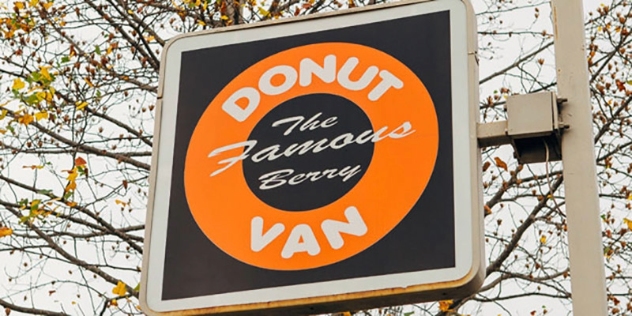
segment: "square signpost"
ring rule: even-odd
[[[163,54],[155,135],[141,291],[141,306],[148,315],[253,314],[308,314],[357,309],[466,296],[478,290],[484,278],[480,160],[476,132],[478,92],[475,19],[469,2],[458,0],[402,2],[291,19],[231,27],[180,36],[169,42]]]

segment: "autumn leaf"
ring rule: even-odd
[[[28,169],[34,170],[37,169],[42,169],[45,167],[42,165],[34,165],[26,166],[27,165],[23,166],[23,168]]]
[[[446,312],[450,311],[450,307],[453,303],[453,301],[451,300],[444,300],[439,302],[439,307],[440,311],[445,312]]]
[[[18,117],[18,122],[23,124],[26,125],[27,125],[34,121],[34,117],[31,115],[27,113],[22,116]]]
[[[78,174],[77,167],[75,167],[71,170],[66,170],[67,174],[68,172],[67,180],[74,182],[76,179]]]
[[[82,166],[86,165],[87,162],[81,157],[77,157],[75,160],[75,165],[78,166]]]
[[[0,237],[4,237],[12,235],[13,231],[11,228],[5,227],[0,227]]]
[[[95,88],[93,87],[95,87],[94,82],[93,84],[89,77],[85,77],[84,80],[88,86]]]
[[[623,221],[627,226],[628,229],[631,230],[632,230],[632,220],[628,219],[629,218],[624,218]]]
[[[127,203],[123,201],[116,199],[115,202],[115,204],[120,205],[124,206],[123,207],[127,205]]]
[[[495,157],[494,160],[497,166],[505,170],[506,171],[508,170],[508,166],[507,165],[503,160],[498,157]]]
[[[489,161],[487,161],[483,164],[482,169],[483,173],[484,172],[488,169],[491,164]]]
[[[25,87],[25,84],[21,79],[17,78],[13,80],[12,90],[19,90]]]
[[[76,108],[77,110],[81,110],[85,108],[88,104],[88,102],[84,101],[82,102],[76,102]]]
[[[77,189],[76,188],[76,182],[72,181],[70,182],[69,182],[65,189],[65,191],[69,191]]]
[[[116,299],[112,299],[110,302],[110,306],[118,306],[118,303]]]
[[[262,7],[259,7],[258,10],[261,15],[265,17],[269,16],[270,14],[267,10]]]
[[[542,235],[539,240],[541,244],[545,244],[547,240],[547,237],[543,235]]]
[[[112,293],[118,295],[118,296],[122,296],[126,294],[126,285],[124,282],[120,281],[118,281],[117,285],[113,288]]]
[[[42,119],[45,119],[49,117],[49,113],[47,112],[41,111],[43,112],[39,112],[34,115],[36,120],[38,121]]]
[[[491,208],[487,205],[484,205],[485,216],[486,215],[490,215],[492,212]]]
[[[48,67],[41,67],[40,73],[42,77],[49,81],[53,79],[52,78],[48,70]]]

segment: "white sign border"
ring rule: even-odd
[[[150,203],[146,233],[146,248],[144,256],[141,304],[152,311],[160,313],[185,310],[301,299],[415,286],[461,280],[482,271],[480,236],[481,218],[479,192],[471,186],[480,183],[480,173],[475,168],[481,165],[473,162],[480,160],[476,144],[475,124],[476,116],[477,92],[468,82],[471,78],[471,38],[467,5],[459,0],[440,0],[401,4],[375,10],[365,10],[359,13],[345,12],[323,19],[314,18],[290,23],[273,23],[265,26],[248,27],[233,32],[228,29],[212,34],[190,34],[174,39],[164,48],[159,92],[162,101],[158,108],[155,131],[158,135],[153,155],[151,180],[153,191],[149,195]],[[453,149],[456,267],[450,268],[285,286],[172,300],[162,300],[164,266],[175,135],[180,68],[182,52],[253,41],[311,33],[432,13],[450,11],[451,44]]]

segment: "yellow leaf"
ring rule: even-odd
[[[38,0],[30,0],[29,3],[31,6],[36,6],[38,4]]]
[[[268,16],[270,14],[267,10],[262,7],[259,7],[258,10],[260,14],[264,16]]]
[[[351,316],[351,313],[347,311],[345,312],[344,313],[343,311],[342,316]]]
[[[117,285],[113,288],[112,293],[118,295],[118,296],[122,296],[126,294],[126,285],[124,282],[120,281],[118,281]]]
[[[151,35],[146,38],[147,42],[151,42],[155,40],[155,37]],[[202,23],[204,23],[203,21]]]
[[[24,2],[15,2],[15,7],[21,10],[22,9],[24,9]]]
[[[85,108],[88,104],[88,102],[84,101],[82,102],[77,102],[76,105],[77,110],[81,110]]]
[[[223,20],[228,20],[229,19],[228,16],[224,15],[222,15],[221,18]]]
[[[46,10],[50,9],[51,6],[52,8],[53,2],[45,2],[47,3],[43,3],[42,5]]]
[[[115,202],[115,204],[125,206],[127,205],[127,203],[123,201],[116,199]]]
[[[89,78],[90,77],[85,77],[84,80],[90,87],[95,87],[94,85]]]
[[[35,93],[38,102],[45,99],[46,97],[46,92],[42,91]]]
[[[48,73],[48,67],[41,67],[40,73],[42,77],[43,77],[48,80],[52,80],[52,76],[51,78],[49,71]]]
[[[50,113],[42,111],[44,112],[39,112],[35,114],[35,119],[38,121],[42,119],[45,119],[49,117],[49,114]]]
[[[454,303],[453,302],[452,300],[444,300],[439,302],[439,308],[442,312],[446,312],[450,310],[450,306]]]
[[[78,203],[76,202],[66,202],[66,205],[70,207],[74,207],[78,205]]]
[[[5,227],[0,227],[0,237],[4,237],[12,235],[13,231],[11,228]]]
[[[112,299],[110,302],[110,306],[118,306],[117,300],[116,299]]]
[[[628,219],[629,218],[624,218],[623,220],[625,224],[626,224],[628,229],[632,230],[632,220]]]
[[[77,177],[78,173],[77,171],[77,167],[74,167],[73,170],[67,171],[68,173],[67,180],[71,181],[75,181]]]
[[[25,87],[25,83],[21,80],[22,79],[16,78],[13,82],[12,90],[19,90]]]
[[[543,235],[540,237],[540,243],[545,244],[547,240],[547,237]]]

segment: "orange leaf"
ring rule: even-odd
[[[77,157],[75,160],[75,165],[78,166],[82,166],[86,165],[87,162],[81,157]]]
[[[491,164],[489,161],[487,161],[483,164],[482,169],[483,173],[484,172],[488,169]]]
[[[73,181],[69,183],[68,184],[65,189],[65,191],[75,190],[76,188],[76,182]]]
[[[0,237],[4,237],[9,236],[13,233],[13,230],[11,228],[5,227],[0,227]]]
[[[497,166],[505,170],[506,171],[508,170],[508,166],[507,165],[503,160],[498,157],[495,157],[494,160]]]
[[[439,308],[442,312],[446,312],[450,311],[450,307],[453,303],[453,301],[451,300],[444,300],[439,302]]]

